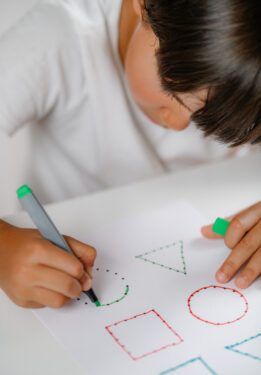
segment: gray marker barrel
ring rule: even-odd
[[[39,230],[42,236],[57,246],[72,254],[73,254],[71,250],[68,245],[64,239],[59,233],[57,229],[52,221],[30,188],[26,184],[17,190],[18,197],[24,209],[27,211],[35,225]]]

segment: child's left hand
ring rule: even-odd
[[[218,282],[223,283],[228,282],[243,265],[245,265],[243,269],[235,279],[235,283],[239,288],[246,289],[261,273],[261,202],[260,202],[234,215],[228,219],[230,221],[224,240],[226,245],[232,250],[231,253],[215,275]],[[223,238],[223,237],[212,232],[213,225],[209,225],[201,228],[201,231],[204,237],[212,239]]]

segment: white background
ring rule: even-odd
[[[27,161],[30,156],[30,130],[28,126],[11,138],[9,138],[0,131],[0,217],[10,214],[18,210],[19,206],[16,200],[16,196],[15,192],[17,188],[20,185],[24,183],[23,176],[25,172]],[[39,0],[0,0],[0,47],[1,45],[1,39],[8,30],[23,17],[26,12]]]

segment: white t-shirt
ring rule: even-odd
[[[121,4],[121,0],[50,0],[39,2],[11,29],[0,40],[0,129],[11,135],[25,124],[33,123],[33,157],[27,182],[33,187],[43,202],[57,201],[94,191],[158,175],[167,171],[177,170],[211,160],[224,157],[230,153],[227,147],[210,140],[206,140],[193,124],[183,132],[177,132],[161,128],[146,118],[133,101],[127,87],[118,52],[118,26]]]

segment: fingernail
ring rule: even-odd
[[[243,288],[247,287],[248,283],[247,279],[243,276],[239,276],[241,277],[238,277],[236,281],[237,285],[241,288]]]
[[[218,281],[222,283],[222,282],[226,282],[228,280],[228,276],[223,272],[222,271],[218,271],[216,274],[216,277]]]
[[[85,290],[85,291],[90,289],[92,285],[92,281],[91,280],[88,276],[85,276],[82,284],[82,289]]]

